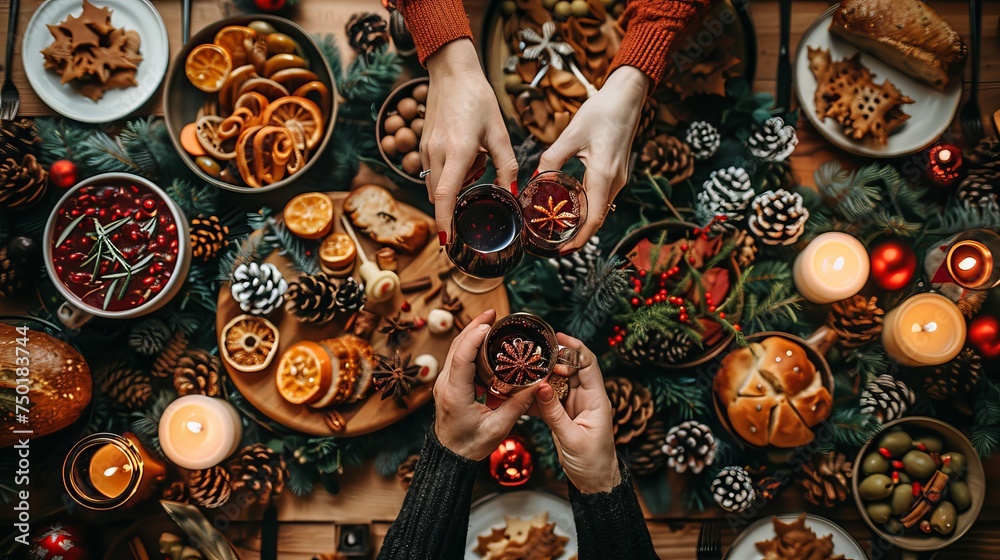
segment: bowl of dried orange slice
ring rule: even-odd
[[[260,192],[279,189],[305,174],[323,151],[332,133],[337,109],[337,94],[330,67],[313,39],[298,25],[284,18],[260,14],[228,18],[214,23],[197,32],[175,58],[168,74],[164,100],[165,120],[174,147],[191,170],[208,183],[236,192]]]

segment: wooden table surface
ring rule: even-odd
[[[332,552],[336,546],[338,525],[348,523],[372,523],[376,542],[380,542],[400,507],[405,494],[397,480],[379,477],[371,463],[345,470],[339,494],[331,495],[321,489],[303,498],[286,493],[279,501],[279,557],[283,560],[306,560],[319,553]],[[723,519],[718,509],[696,514],[684,512],[677,499],[668,515],[647,515],[650,530],[659,555],[664,559],[679,560],[694,559],[699,528],[705,519],[716,518],[733,527],[745,523],[738,518]],[[986,506],[979,521],[963,539],[937,556],[941,559],[1000,558],[1000,458],[986,461],[989,482]],[[981,106],[988,131],[993,132],[992,113],[1000,108],[1000,2],[984,1]],[[383,11],[377,0],[300,0],[297,20],[308,32],[336,33],[343,44],[343,53],[349,53],[342,30],[351,14],[358,11]],[[773,92],[776,84],[779,22],[777,1],[755,0],[751,8],[758,39],[756,90]],[[791,158],[796,178],[803,184],[812,185],[815,168],[832,158],[861,161],[830,146],[802,119],[799,130],[800,144]],[[245,510],[234,514],[214,513],[217,526],[227,526],[227,532],[237,544],[243,559],[259,559],[258,510]],[[795,46],[810,23],[830,6],[828,2],[796,0],[793,11],[792,42]],[[809,510],[838,521],[867,547],[871,536],[851,503],[834,510]],[[192,32],[234,11],[226,0],[193,0]],[[20,57],[16,57],[12,73],[21,93],[21,116],[50,115],[51,111],[31,92],[20,64]],[[931,0],[931,5],[968,40],[968,2],[955,0]],[[180,46],[180,0],[152,0],[170,31],[171,51],[175,54]],[[780,499],[756,515],[803,510],[799,491],[793,488],[783,493]],[[480,30],[487,0],[466,0],[473,30]],[[21,0],[19,30],[23,30],[41,0]],[[528,486],[565,494],[564,484],[537,476]],[[477,497],[500,490],[484,473],[476,489]],[[9,0],[0,0],[0,29],[6,29]],[[144,111],[159,114],[159,96]],[[683,479],[673,475],[672,488],[683,488]],[[732,540],[735,531],[724,531],[726,543]],[[956,119],[951,133],[960,135]],[[892,552],[875,558],[893,558]],[[971,72],[966,68],[966,83]]]

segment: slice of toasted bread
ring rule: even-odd
[[[425,245],[430,233],[430,228],[425,220],[403,212],[395,199],[389,191],[379,185],[365,185],[353,191],[344,201],[344,210],[349,216],[353,224],[377,242],[405,253],[414,253]]]

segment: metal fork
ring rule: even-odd
[[[718,523],[710,522],[702,525],[699,536],[696,559],[698,560],[722,560],[722,526]]]
[[[975,145],[984,136],[982,118],[978,101],[978,92],[980,81],[980,58],[981,36],[982,0],[970,0],[970,24],[972,59],[972,81],[969,99],[961,110],[960,119],[964,142],[970,146]]]
[[[16,117],[20,102],[19,93],[12,80],[12,64],[17,24],[19,0],[11,0],[9,8],[9,17],[4,69],[5,75],[5,81],[0,94],[0,122],[12,120]]]

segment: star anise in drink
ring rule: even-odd
[[[557,227],[564,230],[573,227],[571,221],[579,218],[579,216],[571,212],[566,212],[562,211],[563,207],[570,201],[565,199],[555,204],[553,197],[549,195],[547,207],[535,204],[533,208],[542,214],[542,216],[530,219],[530,223],[535,224],[540,224],[539,229],[549,228],[548,235],[552,235]]]
[[[398,349],[391,358],[383,355],[377,355],[372,380],[376,390],[382,392],[381,401],[392,397],[400,407],[406,408],[404,397],[408,395],[412,388],[420,383],[417,375],[420,369],[418,365],[410,365],[410,357],[402,358]]]
[[[517,338],[510,342],[504,342],[496,356],[497,364],[495,368],[496,374],[507,383],[514,385],[525,385],[544,377],[547,372],[545,360],[539,347],[538,349],[533,341]]]

